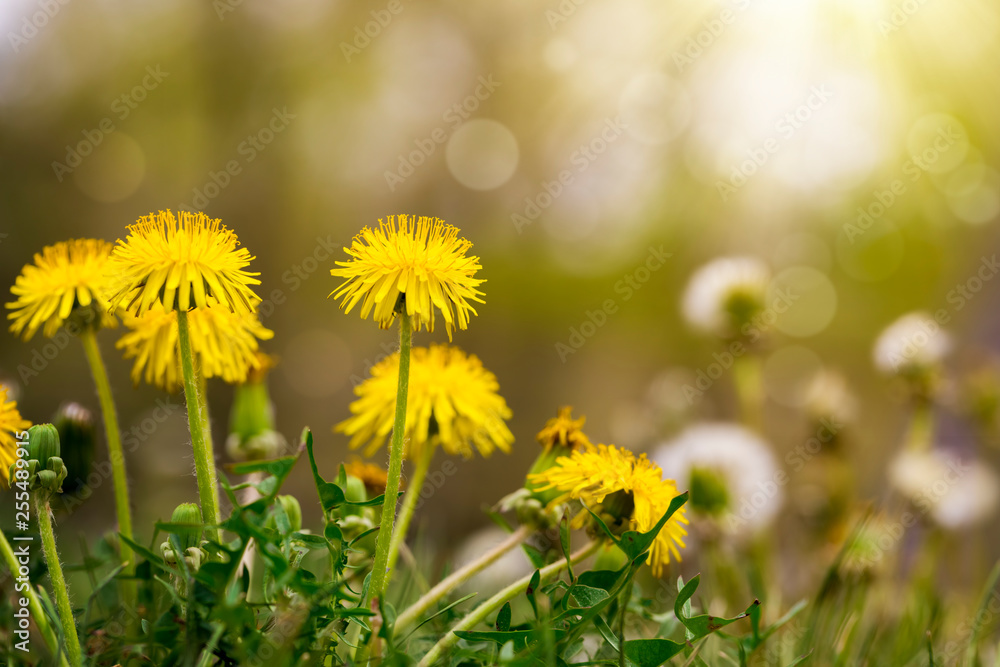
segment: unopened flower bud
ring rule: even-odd
[[[74,475],[63,482],[63,493],[73,493],[84,485],[83,478],[90,469],[93,462],[96,440],[95,422],[92,413],[80,404],[71,402],[60,407],[53,420],[60,437],[61,457],[68,470],[74,471]]]
[[[194,503],[183,503],[174,510],[170,521],[175,524],[185,524],[185,527],[176,527],[172,534],[176,535],[183,551],[198,546],[202,538],[202,531],[203,517],[199,506]]]

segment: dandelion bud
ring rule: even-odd
[[[96,439],[95,423],[92,413],[80,404],[72,402],[61,406],[55,416],[54,423],[59,435],[61,445],[62,459],[68,470],[74,471],[74,476],[67,478],[63,485],[63,493],[72,493],[84,485],[83,479],[93,463]]]
[[[550,419],[536,437],[543,449],[529,471],[525,487],[531,493],[532,497],[543,505],[546,505],[559,496],[560,492],[554,489],[539,490],[540,484],[532,481],[532,475],[541,473],[553,467],[560,457],[569,455],[575,450],[592,446],[590,440],[582,430],[586,420],[583,416],[576,420],[572,419],[572,407],[564,406],[559,409],[557,417]]]
[[[37,460],[44,469],[51,458],[60,456],[60,443],[59,432],[53,424],[39,424],[29,428],[28,453],[28,460]]]
[[[188,524],[183,528],[177,528],[172,534],[176,535],[183,550],[198,546],[202,538],[202,527],[203,519],[201,511],[196,503],[183,503],[174,510],[170,521],[175,524]]]
[[[288,519],[290,526],[290,532],[299,532],[302,528],[302,516],[300,504],[294,496],[288,495],[279,495],[275,499],[284,511]],[[272,517],[268,522],[269,527],[276,527]]]
[[[67,471],[60,456],[60,447],[59,434],[55,426],[51,424],[34,425],[28,429],[28,437],[27,454],[29,477],[29,488],[36,491],[41,491],[49,493],[59,493],[62,483],[67,475]]]

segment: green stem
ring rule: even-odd
[[[403,496],[403,502],[396,520],[389,549],[389,559],[386,567],[390,573],[394,570],[399,554],[400,546],[404,543],[426,475],[428,471],[436,449],[431,443],[425,443],[415,463],[414,471],[411,477],[407,482],[408,490]],[[387,580],[391,577],[387,574]]]
[[[761,362],[754,352],[750,351],[735,360],[733,367],[733,379],[740,406],[743,421],[746,426],[758,432],[762,430],[764,407]]]
[[[22,593],[27,599],[30,612],[53,656],[59,655],[61,667],[70,667],[66,657],[60,646],[58,637],[52,628],[33,585],[29,583]],[[8,568],[12,577],[17,577],[21,566],[17,559],[13,550],[4,533],[0,530],[0,553]]]
[[[904,446],[911,451],[926,451],[931,448],[934,430],[932,403],[927,400],[917,400],[914,405],[910,425]]]
[[[133,541],[132,521],[125,459],[121,442],[119,422],[108,376],[93,329],[84,329],[79,335],[87,358],[96,387],[101,407],[112,472],[116,510],[120,534]],[[134,608],[136,600],[136,591],[134,581],[123,580],[124,604]],[[120,549],[123,563],[133,558],[131,548],[126,542],[121,541]]]
[[[439,664],[444,654],[460,639],[454,632],[470,630],[486,619],[490,615],[499,609],[508,601],[526,590],[534,573],[532,573],[505,588],[476,608],[454,626],[443,638],[439,640],[421,660],[416,667],[428,667]],[[597,539],[570,556],[569,561],[562,559],[545,567],[539,571],[540,582],[544,583],[567,567],[569,562],[576,563],[595,552],[601,544]]]
[[[46,491],[35,491],[35,502],[44,555],[47,565],[66,642],[69,660],[72,665],[79,667],[82,663],[82,652],[66,583],[58,555],[52,523],[49,499]]]
[[[412,335],[410,319],[404,308],[400,321],[400,346],[399,369],[395,416],[390,446],[390,456],[386,487],[380,522],[380,529],[377,536],[375,557],[369,586],[365,603],[384,594],[388,581],[388,562],[402,467],[409,375],[411,341]]]
[[[518,530],[512,533],[502,542],[473,561],[462,567],[440,582],[397,617],[394,633],[399,636],[415,623],[436,603],[443,597],[477,573],[488,567],[502,556],[525,541],[532,534],[533,528],[523,524]]]
[[[196,373],[189,332],[187,312],[178,310],[178,336],[184,387],[200,500],[205,523],[211,526],[208,530],[210,539],[221,541],[220,531],[216,526],[221,523],[221,516],[213,448],[206,399]]]

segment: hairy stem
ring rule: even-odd
[[[409,375],[411,340],[412,336],[410,318],[404,310],[400,320],[400,347],[399,370],[394,424],[390,445],[390,456],[385,493],[376,545],[375,557],[366,601],[376,599],[384,593],[389,580],[388,569],[390,547],[395,518],[396,507],[402,467]]]
[[[221,541],[220,530],[216,527],[221,521],[221,515],[213,445],[211,436],[206,398],[196,373],[190,339],[187,312],[178,311],[179,344],[185,395],[201,506],[205,523],[212,527],[207,529],[210,537],[216,541]]]
[[[413,516],[423,483],[430,466],[436,448],[426,443],[415,463],[415,468],[412,476],[408,481],[408,490],[404,495],[402,505],[396,519],[389,550],[388,571],[392,572],[398,558],[401,545],[405,543],[405,539]]]
[[[69,667],[65,652],[60,647],[58,637],[51,626],[33,585],[29,584],[22,593],[28,601],[28,605],[31,615],[50,650],[53,656],[58,655],[60,667]],[[17,577],[20,569],[20,565],[11,546],[2,531],[0,531],[0,553],[12,576]]]
[[[80,336],[96,387],[102,412],[112,472],[116,512],[120,534],[133,541],[133,533],[126,464],[121,442],[120,429],[115,405],[105,365],[93,329],[83,329]],[[126,579],[122,581],[124,605],[134,609],[136,602],[136,587],[133,581]],[[120,544],[122,562],[132,560],[132,548],[122,540]]]
[[[74,667],[79,667],[82,663],[82,652],[66,583],[57,550],[52,522],[48,493],[44,491],[37,491],[35,495],[36,510],[44,554],[58,611],[63,629],[69,661]]]

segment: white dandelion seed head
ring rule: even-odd
[[[707,422],[691,425],[673,439],[656,448],[649,457],[664,470],[665,477],[676,479],[679,489],[690,489],[692,470],[708,470],[714,472],[724,484],[728,495],[727,506],[719,523],[728,533],[749,534],[770,524],[781,508],[783,497],[782,487],[775,480],[778,469],[776,460],[768,444],[758,436],[744,427],[735,424]]]
[[[682,312],[689,325],[700,331],[722,336],[731,334],[731,315],[728,309],[731,299],[737,295],[747,295],[762,302],[771,276],[767,263],[753,257],[725,257],[716,259],[701,267],[692,275],[684,292],[682,303]]]
[[[823,369],[813,377],[806,389],[805,408],[808,413],[818,419],[827,418],[837,422],[848,423],[853,422],[857,414],[858,405],[857,400],[851,391],[844,376],[837,372],[827,369]]]
[[[978,524],[991,516],[995,511],[1000,500],[1000,482],[993,470],[978,460],[965,461],[937,450],[922,452],[903,451],[890,465],[888,473],[890,484],[920,509],[926,511],[931,519],[943,528],[954,530]]]
[[[949,352],[952,345],[950,337],[930,315],[924,312],[914,312],[901,317],[891,324],[881,333],[876,342],[873,354],[875,366],[881,371],[890,374],[933,367],[942,361]]]

